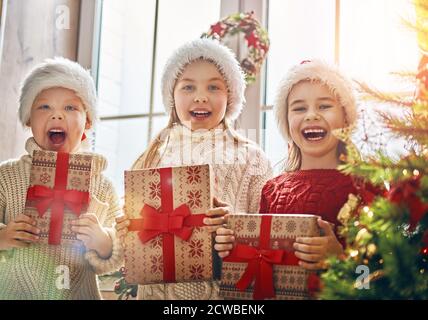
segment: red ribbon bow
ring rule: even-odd
[[[254,279],[254,287],[253,298],[258,300],[259,299],[271,298],[275,296],[273,280],[273,264],[281,264],[286,251],[280,250],[259,249],[248,245],[237,244],[229,256],[225,261],[232,260],[235,262],[248,262],[247,268],[235,286],[242,291],[249,287]]]
[[[161,185],[161,208],[158,210],[146,204],[144,206],[140,213],[143,219],[130,219],[129,231],[139,231],[139,239],[144,243],[157,236],[162,234],[163,267],[163,278],[165,282],[174,282],[176,278],[175,275],[175,250],[174,235],[175,235],[186,241],[190,238],[194,228],[204,226],[203,221],[205,214],[191,214],[190,210],[186,204],[183,204],[174,209],[173,204],[172,168],[162,168],[157,170],[159,170]]]
[[[428,204],[422,202],[416,193],[419,189],[420,185],[420,178],[416,177],[399,183],[391,189],[388,195],[388,199],[392,202],[398,204],[403,203],[409,208],[410,214],[410,230],[413,230],[428,210]]]
[[[378,196],[386,197],[386,193],[385,189],[379,186],[375,186],[370,183],[367,182],[363,179],[355,177],[352,177],[353,184],[356,189],[358,194],[360,195],[362,199],[364,204],[371,205],[375,198]]]
[[[261,218],[260,234],[259,239],[260,244],[258,248],[247,245],[237,244],[233,249],[230,255],[223,260],[227,262],[248,262],[247,268],[235,286],[239,290],[243,291],[254,281],[253,299],[263,299],[275,297],[275,293],[273,279],[273,265],[298,265],[299,260],[293,253],[285,250],[275,250],[269,248],[270,235],[272,216],[264,214]]]
[[[55,180],[55,184],[53,189],[42,185],[37,185],[30,187],[27,192],[27,200],[33,201],[37,202],[35,206],[41,218],[50,207],[51,209],[51,213],[49,231],[48,244],[60,245],[64,213],[64,207],[66,206],[78,216],[80,216],[83,206],[89,203],[89,193],[75,190],[66,190],[68,174],[69,153],[57,153]]]
[[[140,231],[138,235],[143,244],[159,235],[164,234],[172,234],[186,241],[189,239],[195,226],[203,226],[204,215],[192,215],[189,207],[185,204],[178,207],[169,213],[159,211],[149,205],[145,204],[140,213],[143,219],[132,219],[128,231]]]
[[[74,190],[57,190],[49,188],[45,186],[40,185],[36,185],[29,188],[27,192],[27,200],[36,200],[37,202],[36,207],[40,217],[42,217],[49,208],[55,206],[60,205],[64,207],[65,205],[71,210],[78,216],[81,214],[82,209],[83,205],[89,203],[89,196],[87,192],[85,192]]]
[[[261,220],[259,242],[260,243],[258,248],[249,245],[241,244],[237,244],[232,250],[229,256],[224,259],[225,262],[236,262],[240,263],[244,262],[248,263],[246,270],[235,285],[236,288],[243,291],[249,287],[254,279],[253,299],[257,300],[275,297],[275,292],[273,280],[273,265],[285,265],[294,266],[298,265],[299,260],[292,251],[277,249],[269,249],[272,215],[262,215]],[[311,273],[308,277],[307,282],[307,286],[309,295],[313,296],[320,286],[319,277],[315,274]]]

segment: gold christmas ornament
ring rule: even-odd
[[[367,246],[367,255],[370,259],[376,252],[377,248],[375,244],[372,243]]]
[[[348,200],[343,206],[340,210],[337,217],[340,222],[344,225],[346,225],[351,217],[352,213],[357,207],[360,201],[358,197],[352,194],[348,194]]]
[[[364,228],[360,230],[359,231],[356,236],[356,238],[355,238],[357,242],[361,242],[364,238],[366,238],[367,233],[368,235],[367,229]]]
[[[368,281],[375,281],[383,277],[384,277],[384,272],[382,270],[378,270],[372,273],[368,276]]]
[[[346,225],[348,222],[351,216],[351,207],[347,204],[349,203],[345,203],[339,212],[337,218],[342,225]]]
[[[351,250],[350,252],[350,256],[354,258],[358,256],[359,252],[358,250]]]
[[[360,202],[360,198],[357,196],[351,193],[348,196],[348,202],[351,207],[351,208],[356,209]]]

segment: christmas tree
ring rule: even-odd
[[[411,97],[405,97],[401,95],[385,94],[362,85],[361,87],[379,101],[394,104],[404,111],[402,116],[394,115],[383,111],[379,112],[382,121],[391,133],[410,142],[408,152],[399,159],[393,159],[384,152],[380,151],[374,156],[362,158],[352,143],[348,144],[348,153],[344,158],[345,164],[340,167],[342,171],[353,176],[359,189],[359,195],[349,195],[349,200],[340,211],[338,218],[342,225],[339,229],[347,244],[344,256],[339,258],[330,258],[328,262],[329,268],[322,276],[320,299],[428,299],[428,136],[428,0],[414,0],[416,11],[416,21],[413,25],[417,32],[418,44],[422,55],[417,72],[413,75],[416,85],[415,94]],[[350,132],[340,135],[343,140],[350,142]]]

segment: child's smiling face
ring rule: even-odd
[[[303,163],[305,157],[316,158],[327,157],[331,159],[336,159],[337,146],[339,141],[332,133],[333,129],[343,128],[345,125],[345,116],[344,111],[334,95],[330,91],[326,85],[316,82],[303,81],[295,85],[288,96],[288,119],[290,134],[291,138],[299,148],[301,152]]]
[[[80,98],[72,90],[60,87],[56,87],[42,90],[34,101],[31,110],[30,120],[27,125],[30,126],[35,140],[40,147],[45,150],[60,152],[74,152],[79,148],[84,130],[90,128],[91,124],[88,119],[84,106]]]
[[[223,120],[226,111],[228,96],[228,90],[227,85],[223,77],[213,63],[203,60],[197,60],[188,65],[178,79],[174,91],[174,97],[176,112],[182,124],[188,127],[192,130],[203,129],[211,129],[217,126]]]

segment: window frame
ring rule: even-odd
[[[269,56],[264,63],[262,69],[256,77],[256,81],[246,89],[245,96],[247,101],[243,111],[236,122],[235,127],[241,129],[245,132],[255,131],[255,134],[247,135],[266,150],[266,142],[267,112],[273,112],[273,105],[267,105],[266,89],[267,85],[267,66],[269,62]],[[98,89],[98,70],[102,17],[102,7],[104,0],[82,0],[81,9],[78,55],[78,62],[84,66],[90,69]],[[156,0],[156,5],[154,25],[154,34],[152,56],[150,95],[149,112],[118,115],[107,115],[100,117],[100,121],[113,121],[127,119],[149,118],[149,125],[147,137],[147,144],[151,141],[154,135],[152,122],[154,118],[165,116],[164,112],[154,112],[154,84],[156,57],[157,28],[159,11],[159,0]],[[236,12],[254,11],[255,16],[265,28],[269,31],[269,0],[221,0],[220,13],[221,18]],[[335,50],[334,54],[335,62],[339,63],[340,51],[340,0],[335,0]],[[236,54],[239,61],[243,58],[240,54],[242,47],[246,45],[238,38],[228,44]]]

